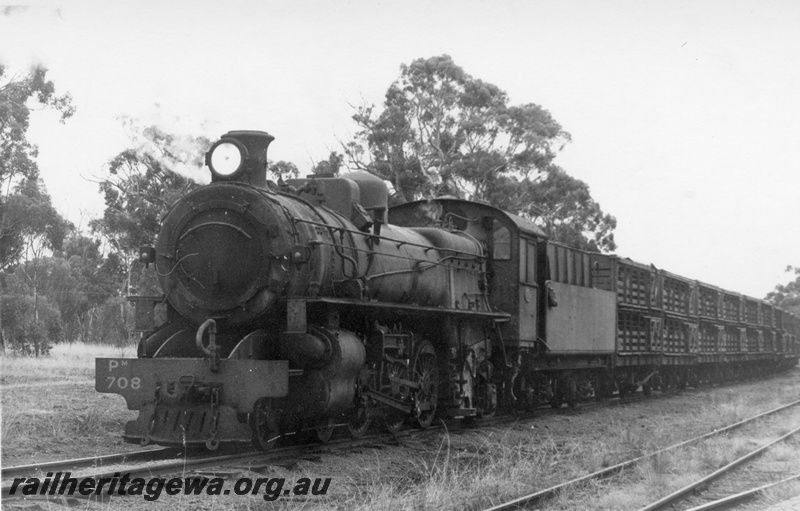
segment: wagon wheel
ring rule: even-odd
[[[595,386],[595,396],[597,400],[604,399],[613,397],[613,383],[610,379],[610,377],[604,374],[600,374],[597,378]]]
[[[433,344],[426,340],[421,342],[414,357],[411,379],[420,385],[416,394],[415,399],[416,423],[423,429],[431,425],[435,416],[438,399],[438,361]]]
[[[565,401],[567,402],[568,407],[573,408],[577,406],[578,397],[577,380],[573,377],[569,377],[563,381],[563,385],[558,385],[563,389]]]
[[[621,399],[625,398],[627,395],[629,391],[629,385],[627,381],[628,380],[622,379],[617,382],[617,387],[620,400]]]
[[[367,431],[371,424],[371,420],[368,415],[367,408],[363,406],[359,406],[352,410],[350,414],[347,426],[348,427],[348,431],[353,438],[361,438]]]
[[[674,372],[670,370],[662,379],[662,386],[661,391],[674,391],[676,387],[677,383],[676,377]]]
[[[264,451],[270,450],[274,445],[280,436],[278,412],[271,408],[271,399],[262,397],[256,401],[253,412],[251,413],[250,422],[252,433],[252,441],[254,446],[258,449]]]
[[[331,440],[334,432],[334,422],[332,418],[328,416],[324,416],[317,419],[314,426],[314,436],[319,443],[326,444]]]
[[[679,390],[685,390],[687,386],[688,380],[688,378],[685,370],[683,370],[677,375],[676,388]]]
[[[659,374],[658,376],[657,374],[657,379],[654,385],[654,388],[662,392],[662,393],[666,391],[668,389],[667,378],[665,374]]]
[[[551,389],[552,395],[549,401],[551,408],[556,409],[560,409],[563,404],[563,395],[561,390],[562,382],[556,379],[551,379]]]

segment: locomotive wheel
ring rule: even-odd
[[[334,431],[334,422],[332,418],[328,416],[317,418],[314,428],[314,436],[316,440],[323,444],[328,443],[332,438]]]
[[[419,427],[424,429],[431,425],[435,417],[438,399],[438,362],[433,345],[428,341],[422,341],[417,350],[412,367],[412,380],[419,383],[420,387],[417,392],[415,401],[416,409],[416,421]]]
[[[392,409],[388,409],[382,420],[382,426],[387,432],[393,435],[399,432],[403,425],[405,420],[405,416],[402,412]]]
[[[268,398],[260,398],[255,403],[253,412],[250,418],[253,445],[258,449],[263,451],[267,451],[271,449],[277,441],[280,436],[278,413],[271,408],[271,400]]]
[[[381,424],[386,431],[393,435],[400,431],[406,418],[406,414],[392,408],[387,408],[381,420]],[[401,363],[392,363],[389,367],[389,375],[399,379],[409,379],[409,368]],[[403,402],[408,402],[409,394],[409,387],[399,384],[393,384],[392,393],[393,397]]]
[[[478,417],[483,419],[487,419],[495,417],[496,413],[496,407],[492,407],[494,408],[485,409],[481,410],[478,414]]]
[[[495,384],[488,384],[482,387],[482,391],[484,395],[484,402],[485,404],[483,408],[479,408],[477,415],[481,418],[490,418],[494,417],[497,411],[497,396]]]
[[[371,420],[368,415],[366,407],[356,407],[350,414],[347,426],[348,427],[348,431],[353,438],[361,438],[367,431],[371,424]]]

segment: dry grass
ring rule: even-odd
[[[785,484],[780,485],[765,491],[762,497],[762,502],[771,505],[793,498],[800,496],[800,480],[796,480]]]
[[[767,381],[670,396],[637,403],[570,411],[504,427],[428,433],[403,440],[401,446],[379,446],[327,454],[318,462],[299,461],[286,477],[334,477],[328,497],[270,502],[269,509],[296,509],[443,510],[482,509],[650,452],[737,421],[800,397],[800,369],[789,374]],[[96,394],[91,383],[95,356],[135,356],[133,349],[80,345],[58,345],[48,358],[4,357],[0,360],[4,385],[71,380],[81,384],[48,387],[46,392],[31,392],[29,388],[10,388],[3,391],[2,428],[3,462],[8,463],[9,452],[14,456],[11,464],[80,455],[108,451],[116,446],[125,421],[133,416],[119,396]],[[663,454],[612,479],[587,484],[567,490],[544,506],[548,509],[636,509],[730,461],[764,438],[764,422],[744,432]],[[266,503],[258,496],[235,500],[206,498],[200,503],[207,509],[263,509]],[[775,450],[773,460],[788,471],[798,458],[798,441]],[[168,508],[195,509],[197,500],[165,499],[157,504]],[[797,415],[784,424],[772,424],[772,431],[800,422]],[[135,510],[145,503],[125,500]]]
[[[358,491],[335,501],[338,509],[480,509],[530,493],[713,430],[773,408],[800,396],[800,379],[796,370],[791,378],[780,377],[772,383],[754,383],[658,399],[643,403],[550,417],[504,430],[483,430],[445,435],[436,443],[409,440],[402,452],[403,463],[391,462],[392,456],[387,454],[381,462],[353,467],[348,473]],[[763,420],[736,433],[659,455],[609,480],[589,483],[568,490],[546,504],[543,509],[599,509],[614,510],[637,509],[725,465],[775,436],[775,432],[800,422],[800,415],[784,415],[777,418]],[[800,459],[796,445],[775,449],[775,459],[785,461],[783,469],[789,470],[788,461]]]
[[[135,357],[135,347],[121,349],[112,346],[74,343],[56,345],[47,357],[1,356],[2,384],[0,388],[2,425],[0,432],[2,459],[5,464],[17,464],[98,452],[120,444],[119,436],[126,420],[132,419],[133,413],[126,410],[125,401],[117,396],[96,394],[92,382],[96,357]]]
[[[777,437],[800,424],[800,411],[795,410],[772,418],[764,419],[735,432],[673,451],[669,451],[638,465],[624,475],[605,482],[598,488],[572,492],[568,499],[558,499],[548,504],[544,509],[591,509],[614,510],[638,509],[691,483],[711,473]],[[693,423],[716,424],[718,412],[727,411],[719,417],[731,423],[778,405],[776,398],[766,398],[762,395],[757,409],[744,404],[753,402],[752,396],[738,397],[731,402],[708,408],[705,413],[692,414]],[[776,473],[776,480],[800,472],[800,438],[776,445],[757,461]],[[619,436],[624,444],[631,443],[646,446],[649,442],[640,442],[632,438],[625,431]],[[741,489],[762,483],[747,484],[746,477],[738,481]],[[795,383],[792,387],[794,400],[800,395],[800,386]],[[786,493],[791,494],[791,490],[774,490]]]
[[[91,380],[94,375],[96,357],[136,357],[136,346],[116,347],[108,345],[79,343],[64,343],[55,345],[49,355],[40,357],[21,356],[9,354],[0,356],[0,382],[5,385],[19,384],[58,380]]]

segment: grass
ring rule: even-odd
[[[126,421],[132,419],[134,414],[128,411],[123,400],[117,396],[96,394],[92,383],[95,367],[94,357],[135,357],[135,347],[118,348],[113,346],[75,343],[55,345],[49,355],[40,357],[5,355],[0,357],[1,383],[0,389],[2,426],[0,432],[3,463],[20,464],[40,460],[60,458],[112,449],[119,445],[119,435]]]
[[[568,505],[564,502],[553,502],[544,509],[604,509],[613,510],[638,509],[689,484],[698,479],[713,472],[782,434],[783,430],[796,427],[800,422],[800,411],[795,410],[770,419],[763,419],[734,433],[665,453],[638,465],[626,475],[606,483],[604,488],[572,495]],[[759,458],[757,463],[767,465],[776,472],[775,479],[800,472],[800,438],[776,446]],[[739,411],[741,404],[733,406],[737,411],[731,423],[741,419]],[[693,419],[703,421],[709,419],[705,414],[698,414]],[[716,412],[713,408],[706,412],[712,416],[710,422],[714,423],[713,417]],[[769,403],[762,403],[762,410],[774,407]],[[746,488],[749,484],[744,480],[740,489]],[[755,415],[752,409],[747,415]],[[799,390],[795,385],[795,393]]]
[[[108,345],[80,343],[62,343],[54,346],[49,355],[40,357],[35,357],[6,354],[0,357],[0,381],[5,385],[60,380],[88,380],[93,378],[95,367],[94,358],[99,357],[136,357],[136,349],[133,345],[118,347]]]
[[[498,431],[481,430],[447,434],[437,443],[419,441],[416,437],[405,441],[401,462],[391,462],[392,455],[385,453],[379,463],[363,463],[348,471],[358,492],[337,503],[339,509],[480,509],[530,493],[713,430],[794,400],[800,395],[800,372],[795,370],[793,378],[747,384],[676,396],[571,415],[570,412]],[[591,482],[565,491],[544,505],[544,509],[601,509],[614,510],[637,509],[727,464],[766,441],[787,425],[800,423],[799,412],[764,420],[733,433],[662,454],[609,480]],[[800,471],[793,463],[800,458],[797,444],[788,444],[772,453],[776,460],[782,460],[781,470]]]
[[[783,484],[767,490],[764,493],[762,498],[765,503],[772,505],[795,497],[800,496],[800,480],[794,480],[794,481]]]
[[[326,454],[321,461],[312,463],[298,460],[298,467],[286,473],[288,478],[306,475],[335,475],[328,498],[276,501],[269,509],[318,509],[421,510],[480,509],[527,494],[693,437],[796,399],[800,396],[800,369],[792,373],[770,380],[658,398],[632,404],[610,405],[590,410],[569,411],[503,427],[431,432],[401,440],[402,446],[382,446]],[[1,357],[2,381],[5,386],[22,383],[46,387],[46,392],[19,386],[2,390],[2,428],[3,462],[14,465],[32,461],[119,451],[119,436],[125,422],[133,417],[119,396],[95,393],[91,384],[95,357],[135,357],[134,348],[72,344],[55,346],[48,358]],[[785,425],[763,422],[744,431],[664,454],[610,479],[571,488],[546,504],[544,509],[636,509],[729,462],[754,444],[764,442],[764,424],[772,424],[770,430],[800,422],[800,416],[791,416]],[[774,459],[781,469],[797,471],[799,440],[775,450]],[[227,509],[241,505],[224,499],[202,502],[216,509]],[[256,496],[244,507],[262,509],[265,501]],[[76,385],[45,386],[58,380],[75,381]],[[180,507],[191,509],[197,502],[181,501]]]

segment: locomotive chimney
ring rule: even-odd
[[[212,182],[233,180],[248,183],[253,186],[267,188],[266,172],[267,168],[267,148],[274,139],[272,135],[262,131],[230,131],[222,136],[211,148],[206,155],[206,163],[212,171]]]

